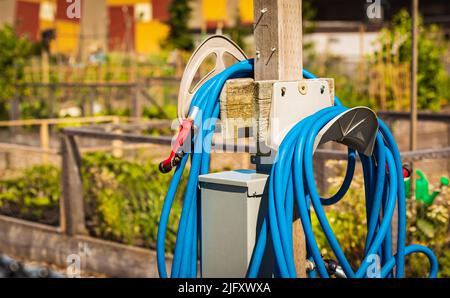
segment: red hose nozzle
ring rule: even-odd
[[[181,162],[181,160],[185,154],[184,151],[179,148],[179,149],[172,158],[170,157],[159,164],[159,168],[160,172],[164,174],[168,173]]]
[[[192,129],[194,120],[198,112],[198,109],[194,108],[189,118],[185,119],[180,127],[179,132],[169,157],[163,161],[159,164],[159,168],[160,172],[164,174],[168,173],[175,167],[180,163],[185,153],[182,148],[188,136]]]

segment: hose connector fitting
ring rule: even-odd
[[[175,167],[180,163],[185,153],[182,147],[186,141],[189,135],[193,128],[194,121],[199,111],[198,107],[193,107],[192,111],[190,115],[187,119],[183,120],[183,122],[179,130],[178,135],[174,143],[169,157],[163,161],[159,165],[159,171],[164,174],[168,173]]]

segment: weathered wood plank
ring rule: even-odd
[[[223,136],[227,139],[237,139],[241,128],[247,128],[252,127],[253,123],[252,122],[254,115],[254,93],[255,87],[254,80],[249,78],[243,79],[233,79],[227,81],[220,97],[221,113]]]
[[[94,117],[61,118],[41,119],[26,119],[18,120],[0,121],[0,127],[28,126],[47,124],[49,125],[66,124],[75,124],[96,123],[105,122],[124,121],[128,121],[134,119],[130,117],[112,116],[96,116]],[[161,122],[157,121],[155,122]]]
[[[49,125],[50,124],[43,122],[40,127],[40,144],[42,151],[46,151],[50,150],[50,138]],[[42,155],[42,160],[44,163],[48,163],[49,162],[49,158],[48,154],[44,153]]]
[[[301,0],[254,0],[254,32],[256,48],[255,73],[255,80],[259,81],[266,80],[296,80],[300,78],[302,71],[302,19]]]
[[[62,172],[61,177],[62,195],[60,211],[60,224],[63,231],[69,235],[83,235],[87,234],[85,223],[84,207],[82,178],[80,170],[81,166],[81,157],[75,141],[74,136],[63,136],[61,140]]]
[[[254,81],[248,78],[243,79],[235,79],[227,81],[222,91],[220,99],[221,111],[221,119],[223,126],[223,135],[228,139],[237,139],[237,131],[250,127],[253,130],[259,155],[265,155],[268,149],[264,145],[267,137],[273,92],[273,84],[277,81]],[[334,96],[334,80],[329,78],[319,79],[326,81],[329,85],[332,99]]]
[[[269,126],[269,122],[270,114],[273,92],[273,83],[276,81],[260,81],[255,82],[256,93],[255,91],[256,96],[254,102],[255,120],[254,122],[256,126],[253,131],[256,131],[256,140],[257,150],[259,154],[265,155],[270,152],[270,151],[265,144],[266,139]]]
[[[256,88],[254,106],[254,131],[256,131],[257,152],[270,152],[265,145],[265,141],[268,129],[271,104],[273,82],[261,82],[271,80],[284,81],[299,80],[302,75],[302,0],[254,0],[254,32],[256,49],[255,72]],[[300,220],[296,220],[293,225],[294,256],[298,277],[306,277],[306,248],[304,235]]]

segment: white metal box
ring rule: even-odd
[[[202,259],[201,264],[203,277],[212,278],[226,277],[231,278],[241,278],[246,276],[247,270],[257,238],[257,234],[260,229],[267,206],[266,189],[268,176],[248,170],[242,170],[208,174],[199,177],[201,192],[201,250]],[[260,275],[264,277],[270,277],[273,259],[270,242],[267,244],[269,248],[264,257]]]

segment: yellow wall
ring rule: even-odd
[[[239,9],[240,13],[241,21],[247,23],[252,23],[253,21],[254,16],[253,7],[253,0],[239,0]]]
[[[55,20],[52,21],[50,20],[41,19],[39,15],[39,29],[41,32],[48,29],[53,29],[55,26]],[[41,3],[45,2],[52,3],[53,3],[55,11],[54,11],[56,14],[56,0],[21,0],[26,2]]]
[[[206,21],[224,21],[228,19],[227,10],[227,0],[204,0],[202,1],[203,5],[203,16]]]
[[[53,29],[55,27],[54,24],[55,22],[40,20],[39,23],[39,28],[41,32],[48,29]]]
[[[160,45],[162,41],[166,38],[169,32],[169,27],[161,22],[155,21],[149,22],[138,22],[136,25],[135,39],[136,45],[136,52],[140,54],[147,54],[157,52],[160,50]]]
[[[166,25],[158,21],[153,21],[147,22],[137,21],[135,24],[135,49],[137,53],[141,54],[145,54],[154,53],[159,51],[161,42],[166,38],[169,32],[169,27]],[[107,6],[133,5],[142,3],[151,4],[151,0],[107,0]]]
[[[56,40],[52,44],[52,51],[60,53],[69,54],[73,54],[77,50],[80,25],[76,23],[69,21],[61,20],[57,20],[55,23],[56,33],[57,31],[57,36]]]
[[[51,50],[56,53],[73,54],[77,50],[79,35],[80,25],[75,22],[64,20],[59,20],[55,19],[54,21],[42,20],[42,18],[39,22],[39,28],[41,32],[48,29],[55,29],[56,33],[56,38],[51,44]],[[27,0],[33,2],[48,2],[56,4],[56,0]]]
[[[166,38],[169,32],[168,26],[161,22],[153,20],[149,22],[144,22],[138,21],[135,25],[135,48],[138,53],[142,54],[146,54],[159,51],[161,42]],[[51,22],[40,20],[40,31],[55,27],[57,34],[57,38],[52,44],[52,50],[56,52],[71,54],[77,50],[80,25],[76,23],[68,21],[58,20]],[[196,1],[202,1],[202,13],[204,21],[227,21],[230,16],[227,12],[227,0],[193,0]],[[239,0],[239,9],[241,21],[245,23],[249,23],[253,22],[253,0]],[[107,0],[107,6],[132,5],[143,3],[151,3],[151,0]],[[56,2],[56,0],[24,0],[31,2]]]

